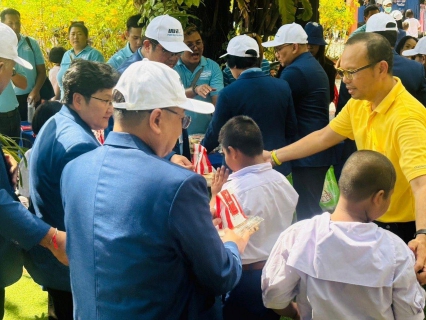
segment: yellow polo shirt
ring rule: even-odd
[[[373,112],[371,108],[371,103],[367,101],[350,99],[346,105],[335,119],[329,124],[332,130],[339,134],[355,140],[358,150],[373,150],[381,153],[387,157],[394,165],[397,177],[394,191],[388,211],[378,220],[382,222],[404,222],[415,221],[415,200],[409,183],[412,179],[426,174],[426,109],[421,103],[408,93],[398,77],[393,77],[398,82],[389,93],[381,102]]]

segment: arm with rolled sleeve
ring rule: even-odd
[[[173,235],[182,251],[182,254],[189,263],[191,269],[200,284],[216,296],[224,294],[232,289],[239,281],[242,271],[241,259],[236,244],[232,242],[222,243],[217,231],[214,227],[212,221],[212,217],[209,210],[209,200],[207,194],[207,189],[205,180],[201,176],[195,175],[191,175],[183,182],[178,191],[172,204],[168,223]]]
[[[287,265],[287,260],[294,241],[295,229],[291,227],[281,234],[274,246],[262,272],[261,282],[263,302],[266,308],[280,310],[286,308],[297,294],[298,294],[299,290],[300,277],[296,270]]]

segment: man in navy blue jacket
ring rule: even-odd
[[[0,145],[0,319],[3,319],[4,311],[5,288],[18,280],[22,276],[23,257],[21,248],[28,250],[39,244],[51,250],[54,255],[63,262],[67,262],[65,254],[65,233],[59,233],[55,236],[57,248],[54,248],[54,242],[50,241],[57,231],[25,209],[19,202],[14,192],[14,183],[13,178],[14,174],[8,166],[12,163],[16,170],[16,163],[9,158],[7,162]],[[4,24],[0,23],[0,62],[0,95],[8,84],[13,74],[13,66],[17,63],[27,68],[33,68],[30,64],[18,56],[17,49],[18,40],[14,31]]]
[[[214,114],[202,143],[209,153],[218,146],[218,136],[221,128],[232,117],[240,115],[247,115],[255,121],[261,130],[264,143],[266,150],[272,150],[291,143],[289,138],[297,133],[297,124],[290,87],[287,82],[265,75],[260,68],[256,67],[258,65],[259,49],[257,42],[246,34],[232,38],[228,45],[226,54],[221,57],[227,56],[227,63],[236,81],[222,90],[219,95]],[[291,163],[285,163],[280,166],[274,168],[286,176],[291,172]]]
[[[221,239],[212,223],[206,181],[202,176],[163,159],[172,149],[183,127],[189,126],[190,118],[184,114],[184,109],[196,112],[211,113],[215,110],[212,104],[196,100],[187,99],[178,74],[164,64],[150,61],[142,61],[132,65],[123,74],[114,90],[114,131],[109,134],[104,145],[70,162],[64,169],[61,182],[62,196],[65,213],[65,222],[68,233],[67,251],[70,258],[71,279],[75,304],[74,319],[194,319],[221,319],[221,307],[215,303],[215,298],[231,290],[239,281],[242,270],[240,255],[248,241],[248,233],[241,238],[229,229]]]
[[[295,23],[282,26],[278,31],[274,40],[261,44],[265,47],[274,47],[276,56],[281,65],[285,67],[281,74],[280,78],[286,80],[290,86],[297,119],[298,129],[295,141],[305,136],[328,125],[329,121],[329,82],[325,71],[314,57],[307,50],[307,34],[300,25]],[[296,210],[298,220],[306,219],[323,212],[319,205],[323,188],[326,172],[335,159],[334,149],[330,149],[302,159],[292,161],[292,170],[294,187],[299,195],[299,201]]]

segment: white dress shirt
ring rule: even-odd
[[[424,319],[425,292],[417,281],[414,269],[414,255],[404,242],[398,237],[390,232],[379,227],[373,223],[345,222],[331,221],[329,212],[311,219],[298,222],[281,234],[263,270],[262,281],[263,300],[266,308],[283,309],[296,295],[301,319],[373,319],[377,320],[404,319]]]
[[[231,174],[227,182],[223,185],[222,190],[232,190],[240,204],[246,216],[261,216],[264,220],[255,234],[251,236],[250,240],[241,256],[243,264],[248,264],[260,261],[266,260],[271,252],[273,246],[281,233],[291,225],[292,220],[298,198],[298,194],[284,176],[280,173],[272,169],[271,163],[264,163],[256,165],[249,166]]]

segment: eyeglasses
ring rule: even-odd
[[[337,73],[341,78],[345,77],[349,80],[351,80],[353,79],[353,75],[358,72],[368,68],[378,63],[377,61],[376,63],[372,63],[356,69],[352,70],[345,70],[340,68],[336,68]]]
[[[181,116],[182,125],[182,129],[187,129],[189,126],[191,122],[191,117],[187,115],[185,115],[183,116],[176,112],[172,110],[167,108],[163,108],[163,109],[179,116],[180,118]]]
[[[175,53],[167,50],[162,46],[161,45],[162,51],[162,52],[167,54],[171,57],[178,56],[176,57],[180,57],[183,53],[184,52],[177,52]]]
[[[97,97],[92,96],[89,98],[91,98],[104,102],[106,105],[111,106],[112,106],[112,100],[108,100],[99,98]]]
[[[274,52],[277,53],[283,48],[287,46],[293,45],[291,44],[285,44],[280,46],[274,47]]]
[[[196,47],[200,48],[203,47],[203,44],[202,40],[201,40],[194,42],[186,43],[187,46],[192,50]]]

